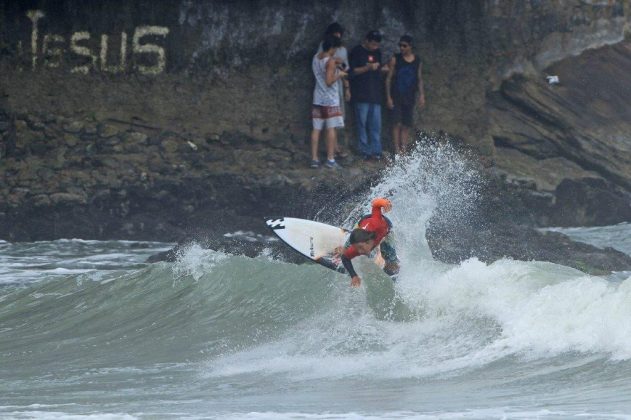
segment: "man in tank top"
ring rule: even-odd
[[[413,40],[411,36],[405,35],[400,38],[399,45],[400,53],[393,56],[390,61],[388,74],[386,78],[387,107],[391,110],[393,122],[393,139],[395,155],[405,152],[409,143],[410,129],[413,125],[415,103],[418,103],[419,109],[423,109],[425,105],[425,100],[422,76],[422,63],[419,57],[413,53]]]
[[[341,45],[341,39],[331,34],[325,38],[322,44],[322,51],[314,56],[312,62],[312,68],[316,81],[314,89],[312,107],[312,115],[313,129],[311,135],[311,154],[312,158],[310,166],[317,169],[320,165],[318,157],[318,145],[320,132],[326,128],[326,147],[327,159],[324,166],[331,169],[339,168],[335,160],[335,151],[337,140],[336,128],[344,126],[343,114],[340,107],[340,97],[338,81],[348,74],[339,69],[336,61],[333,57],[336,51]]]

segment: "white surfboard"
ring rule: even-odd
[[[270,219],[266,221],[267,226],[284,242],[289,246],[307,258],[328,268],[341,273],[347,273],[342,264],[340,256],[335,254],[334,250],[338,247],[344,246],[350,234],[348,230],[330,225],[309,220],[289,217],[275,219]],[[379,266],[383,267],[383,260],[378,251],[374,261]]]

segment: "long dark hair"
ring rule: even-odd
[[[327,35],[324,39],[322,43],[322,49],[323,51],[327,51],[332,48],[339,48],[341,45],[341,39],[333,35]]]
[[[327,28],[324,34],[324,36],[331,35],[335,33],[339,33],[341,37],[342,36],[344,35],[345,30],[343,26],[337,22],[332,22]]]

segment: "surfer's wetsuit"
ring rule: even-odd
[[[382,214],[382,209],[388,201],[379,198],[372,201],[372,210],[371,214],[363,216],[354,227],[359,228],[375,233],[375,248],[379,245],[382,256],[386,262],[387,266],[392,263],[398,263],[398,259],[395,248],[391,245],[391,236],[392,224],[390,220]],[[343,265],[351,277],[355,277],[357,275],[353,267],[351,260],[360,255],[355,246],[351,244],[346,249],[341,258]],[[393,275],[397,272],[389,272],[385,267],[384,270],[389,275]]]

